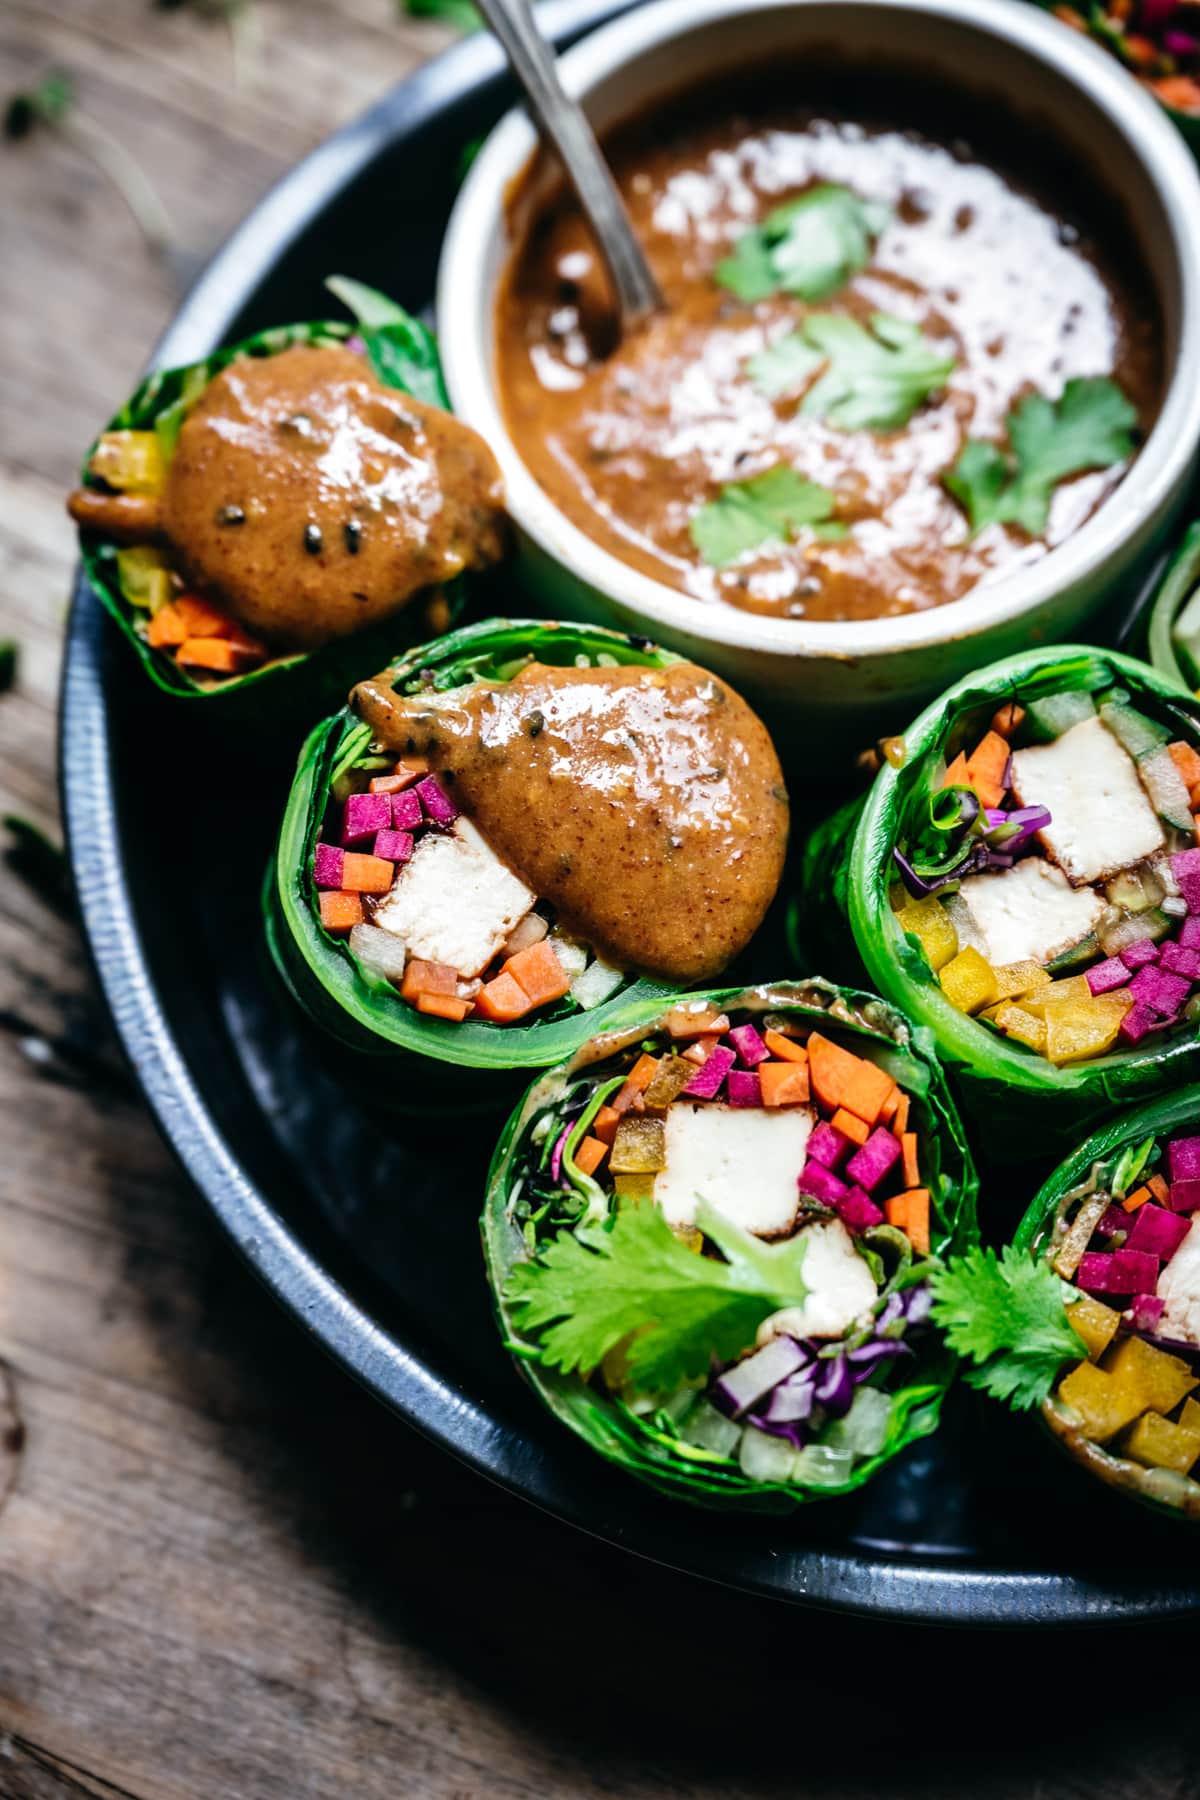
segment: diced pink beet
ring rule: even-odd
[[[873,1192],[887,1176],[901,1156],[901,1142],[890,1129],[881,1126],[874,1129],[864,1144],[858,1148],[848,1161],[845,1172],[850,1181],[862,1186],[868,1193]]]
[[[1179,976],[1190,983],[1200,980],[1200,950],[1188,948],[1177,942],[1169,941],[1161,947],[1160,968]]]
[[[753,1069],[762,1061],[769,1059],[770,1052],[761,1036],[752,1024],[748,1023],[730,1030],[727,1035],[738,1056],[747,1068]]]
[[[1177,1180],[1171,1183],[1169,1197],[1170,1208],[1176,1213],[1192,1213],[1200,1206],[1200,1178],[1193,1177]]]
[[[761,1083],[758,1075],[750,1071],[730,1069],[727,1079],[727,1099],[730,1107],[758,1107],[762,1106]]]
[[[1121,1042],[1128,1045],[1138,1045],[1146,1035],[1161,1029],[1162,1022],[1148,1008],[1135,1005],[1123,1016],[1119,1029],[1119,1037]]]
[[[423,821],[421,803],[415,788],[409,789],[391,796],[391,825],[394,830],[411,832],[419,828]]]
[[[1190,984],[1181,976],[1172,974],[1159,967],[1147,966],[1138,972],[1129,985],[1129,991],[1138,1006],[1142,1006],[1163,1019],[1174,1018],[1186,1001]]]
[[[711,1099],[716,1097],[736,1059],[735,1052],[719,1044],[710,1054],[706,1060],[682,1091],[683,1096],[692,1098]]]
[[[412,856],[413,840],[411,833],[388,829],[380,831],[376,836],[372,854],[397,864],[403,864]]]
[[[1157,1284],[1160,1266],[1158,1257],[1148,1252],[1126,1248],[1114,1252],[1112,1258],[1112,1291],[1120,1293],[1153,1293]]]
[[[1185,1179],[1200,1177],[1200,1136],[1175,1137],[1170,1140],[1167,1147],[1168,1179],[1172,1182]]]
[[[1081,1258],[1077,1275],[1078,1285],[1087,1292],[1101,1293],[1118,1291],[1113,1284],[1113,1253],[1087,1252]]]
[[[1146,1293],[1139,1293],[1134,1298],[1128,1316],[1132,1328],[1139,1331],[1157,1332],[1165,1309],[1165,1300]]]
[[[425,815],[432,824],[443,826],[451,825],[458,817],[458,809],[445,791],[436,776],[430,775],[421,780],[411,791],[419,797]]]
[[[1088,969],[1085,976],[1092,995],[1103,994],[1124,986],[1130,981],[1130,969],[1120,956],[1114,956]]]
[[[392,809],[390,797],[386,795],[365,793],[350,795],[345,804],[340,842],[346,849],[362,849],[373,841],[378,832],[392,828]]]
[[[1109,1239],[1119,1232],[1128,1234],[1130,1230],[1130,1218],[1119,1205],[1110,1205],[1095,1227],[1095,1234]]]
[[[1200,848],[1194,848],[1173,855],[1170,860],[1173,873],[1191,914],[1200,914]]]
[[[840,1166],[851,1146],[851,1140],[825,1121],[820,1121],[814,1129],[809,1139],[807,1149],[809,1158],[834,1171]]]
[[[1136,970],[1158,961],[1159,953],[1158,946],[1148,938],[1138,940],[1124,948],[1120,953],[1120,959],[1129,970]]]
[[[336,890],[341,888],[344,866],[345,852],[341,849],[325,843],[318,843],[315,848],[313,876],[316,887]]]
[[[882,1211],[860,1187],[853,1187],[836,1204],[836,1209],[841,1220],[852,1233],[862,1232],[882,1222],[884,1215]]]
[[[798,1180],[799,1192],[834,1207],[849,1191],[846,1184],[823,1165],[810,1159],[806,1164]]]
[[[1178,939],[1179,944],[1184,948],[1200,950],[1200,917],[1190,916],[1182,921]]]
[[[1175,1213],[1155,1204],[1147,1202],[1137,1209],[1126,1248],[1135,1251],[1142,1251],[1166,1261],[1173,1256],[1191,1228],[1189,1221]]]

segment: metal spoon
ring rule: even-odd
[[[529,0],[479,0],[480,9],[504,49],[532,112],[561,159],[598,244],[614,285],[622,334],[662,306],[662,297],[598,142],[581,106],[563,90],[552,50],[535,24]]]

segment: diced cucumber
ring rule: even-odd
[[[1158,747],[1138,761],[1138,773],[1153,805],[1161,818],[1174,828],[1189,834],[1193,831],[1193,821],[1187,787],[1167,747]]]
[[[848,1479],[852,1471],[855,1458],[851,1450],[822,1443],[815,1443],[794,1454],[795,1460],[793,1478],[812,1486],[837,1486]]]
[[[752,1426],[746,1426],[741,1433],[738,1457],[741,1469],[748,1479],[769,1482],[787,1482],[793,1478],[800,1453],[785,1439],[774,1437]]]
[[[710,1450],[722,1455],[732,1455],[737,1448],[743,1429],[741,1425],[720,1412],[707,1400],[699,1398],[678,1427],[681,1437],[687,1442],[699,1448]]]
[[[1097,935],[1099,945],[1106,958],[1117,955],[1132,944],[1146,939],[1157,943],[1169,934],[1172,924],[1171,919],[1157,907],[1127,915],[1108,925],[1100,925]]]
[[[885,1442],[892,1411],[892,1402],[889,1396],[876,1388],[864,1386],[857,1390],[849,1413],[842,1419],[830,1424],[822,1441],[829,1450],[849,1450],[857,1460],[878,1454]]]
[[[1046,696],[1027,703],[1025,725],[1027,733],[1036,740],[1050,741],[1062,735],[1073,726],[1095,715],[1096,708],[1090,694],[1082,690]]]
[[[1112,701],[1101,705],[1100,716],[1106,727],[1110,730],[1130,756],[1137,760],[1152,753],[1170,740],[1170,731],[1128,704]]]
[[[1177,616],[1172,633],[1174,644],[1185,678],[1193,688],[1200,687],[1200,586],[1198,586]]]

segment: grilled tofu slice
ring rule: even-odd
[[[789,1233],[799,1214],[798,1181],[815,1118],[812,1108],[744,1109],[678,1100],[667,1109],[665,1124],[666,1167],[655,1176],[654,1199],[671,1225],[693,1225],[701,1200],[746,1231],[767,1239]]]
[[[759,1344],[784,1334],[800,1338],[840,1338],[873,1306],[877,1295],[876,1283],[841,1219],[819,1220],[804,1228],[805,1251],[801,1276],[809,1291],[803,1303],[772,1315],[760,1326],[757,1336]]]
[[[1051,822],[1039,836],[1046,850],[1075,887],[1105,878],[1164,848],[1165,832],[1138,776],[1134,761],[1098,716],[1081,721],[1050,744],[1020,750],[1013,753],[1013,791],[1020,805],[1042,804],[1050,810]]]
[[[533,907],[537,896],[493,851],[471,821],[461,816],[447,834],[428,834],[421,839],[384,900],[374,912],[372,923],[400,937],[413,957],[451,966],[468,979],[479,975],[493,959],[519,920]]]
[[[972,939],[993,967],[1031,960],[1043,966],[1087,937],[1106,910],[1105,898],[1090,888],[1073,888],[1058,867],[1032,854],[1008,870],[973,875],[962,882],[958,896],[969,914]]]

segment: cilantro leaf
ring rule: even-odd
[[[1138,414],[1117,384],[1105,376],[1069,380],[1056,403],[1037,393],[1026,396],[1005,421],[1012,455],[1007,455],[997,446],[969,439],[952,471],[942,477],[947,488],[968,514],[973,535],[993,523],[1016,523],[1033,537],[1045,531],[1054,487],[1066,477],[1125,461],[1135,450],[1131,432]]]
[[[690,531],[693,542],[705,561],[715,568],[725,568],[747,552],[771,542],[784,543],[800,528],[810,524],[825,538],[845,536],[846,527],[832,519],[835,500],[832,490],[806,480],[787,465],[779,465],[753,478],[721,487],[718,498],[702,506],[691,520]]]
[[[978,1365],[967,1373],[968,1382],[1019,1409],[1029,1409],[1045,1400],[1062,1365],[1084,1358],[1087,1349],[1068,1321],[1067,1304],[1074,1291],[1044,1263],[1008,1244],[998,1258],[993,1250],[976,1247],[931,1274],[934,1319],[942,1327],[952,1351]]]
[[[822,183],[771,211],[761,224],[740,236],[730,256],[719,262],[714,272],[716,281],[749,304],[783,291],[813,302],[827,297],[869,264],[874,243],[890,216],[886,207],[862,199],[844,186]]]
[[[713,1357],[726,1362],[752,1346],[760,1322],[784,1306],[802,1303],[808,1291],[803,1281],[804,1234],[782,1245],[764,1245],[702,1205],[697,1222],[727,1260],[723,1262],[693,1253],[675,1237],[656,1206],[640,1205],[619,1210],[609,1227],[560,1234],[537,1259],[514,1267],[504,1293],[519,1331],[539,1336],[542,1362],[564,1371],[592,1372],[612,1349],[628,1340],[625,1358],[631,1388],[662,1393],[706,1376]]]
[[[925,340],[918,326],[886,314],[872,314],[870,332],[848,314],[813,313],[797,331],[749,360],[748,368],[755,385],[772,397],[803,381],[823,363],[826,369],[804,397],[801,414],[825,419],[842,430],[901,427],[930,395],[942,387],[954,366],[956,358]]]

